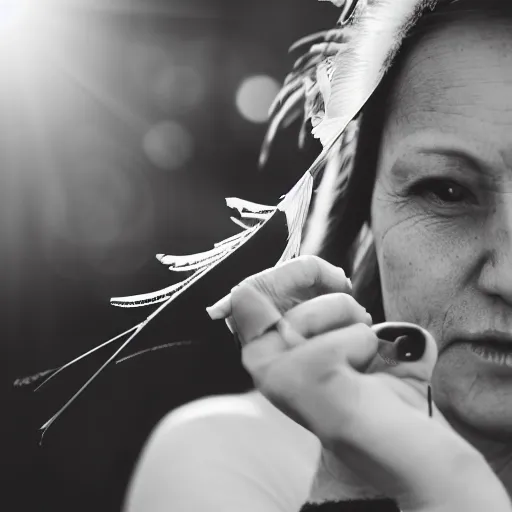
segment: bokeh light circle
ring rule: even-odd
[[[146,155],[153,165],[164,170],[176,170],[182,167],[189,161],[192,156],[194,148],[194,143],[191,135],[181,124],[171,121],[163,121],[151,127],[144,137],[143,146]]]
[[[271,104],[280,90],[280,85],[278,81],[271,77],[266,75],[257,75],[246,78],[239,87],[236,96],[236,103],[238,110],[243,117],[247,120],[254,123],[265,123],[268,119],[268,111]]]

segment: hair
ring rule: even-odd
[[[342,267],[353,280],[354,296],[371,314],[375,323],[385,321],[380,277],[377,258],[373,241],[357,270],[354,274],[354,260],[359,242],[358,236],[366,222],[371,227],[371,203],[383,133],[391,98],[401,72],[412,50],[424,35],[437,28],[461,18],[494,19],[501,19],[512,16],[512,2],[508,0],[459,0],[452,3],[439,2],[436,8],[431,12],[425,13],[407,35],[392,65],[378,87],[365,106],[361,114],[361,124],[354,161],[354,167],[345,192],[337,196],[332,205],[329,226],[319,255],[328,261]]]

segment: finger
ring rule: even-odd
[[[371,326],[379,338],[378,354],[369,366],[366,373],[384,373],[390,375],[389,384],[403,400],[418,408],[424,408],[427,414],[446,426],[450,426],[447,421],[434,403],[431,393],[429,397],[430,383],[437,359],[438,351],[437,344],[429,332],[417,325],[403,322],[387,322]],[[410,387],[404,387],[396,384],[406,380]],[[392,377],[398,377],[399,381]],[[409,335],[409,340],[405,337]]]
[[[277,330],[272,330],[242,348],[242,363],[255,380],[263,382],[268,374],[270,366],[282,359],[277,366],[280,372],[284,372],[283,377],[287,374],[300,381],[308,381],[321,379],[325,375],[342,366],[346,366],[363,372],[376,355],[378,340],[371,328],[364,324],[360,323],[348,327],[328,332],[310,339],[307,343],[302,343],[291,350],[288,342]]]
[[[263,294],[253,287],[248,285],[236,287],[232,293],[233,297],[233,303],[230,320],[231,327],[237,333],[242,344],[246,344],[259,337],[274,326],[282,318],[281,314],[271,301]]]
[[[245,368],[251,375],[254,379],[261,378],[263,372],[273,364],[278,358],[283,357],[284,353],[290,351],[290,342],[289,337],[285,332],[285,337],[276,329],[271,329],[258,338],[247,344],[242,344],[242,363]]]
[[[403,379],[407,378],[421,382],[430,382],[437,359],[438,350],[436,342],[430,333],[418,325],[404,322],[387,322],[371,327],[379,339],[378,353],[367,370],[367,373],[385,372]]]
[[[322,380],[328,375],[342,366],[360,372],[364,371],[374,358],[377,352],[378,340],[371,328],[367,324],[359,323],[347,327],[330,331],[314,337],[290,352],[290,363],[299,367],[302,374],[308,374],[312,378]]]
[[[334,430],[339,429],[339,423],[335,424],[336,418],[357,408],[359,399],[358,387],[360,384],[357,372],[362,372],[375,356],[378,344],[376,336],[368,326],[363,324],[356,324],[349,327],[330,332],[313,338],[306,343],[283,353],[283,343],[275,331],[267,333],[261,338],[243,348],[242,361],[258,388],[271,402],[305,427],[315,432],[319,429]],[[325,396],[330,396],[333,391],[330,383],[335,381],[336,395],[338,390],[343,399],[333,402]],[[335,410],[329,410],[335,405]]]
[[[364,307],[359,304],[352,296],[342,293],[330,293],[330,294],[319,296],[298,305],[288,311],[283,318],[300,334],[306,338],[317,336],[324,333],[358,323],[372,324],[372,319]]]
[[[316,296],[331,293],[352,293],[352,285],[342,269],[331,264],[315,256],[301,256],[292,260],[285,262],[280,265],[251,276],[242,282],[239,286],[251,285],[272,299],[278,309],[282,314],[292,307]],[[213,320],[225,318],[231,314],[232,292],[206,310]]]
[[[207,313],[208,313],[212,320],[216,320],[225,318],[230,315],[231,309],[231,292],[225,296],[217,302],[211,306],[206,308]]]
[[[261,326],[257,326],[250,332],[243,335],[244,339],[240,340],[243,345],[269,329],[270,327],[274,327],[279,335],[276,342],[279,347],[285,350],[306,342],[308,338],[357,323],[363,323],[369,326],[372,322],[372,318],[360,304],[349,295],[340,293],[320,296],[303,303],[293,308],[274,324],[275,316],[269,316]],[[225,321],[233,334],[235,330],[235,324],[232,315]],[[250,305],[247,301],[246,308],[252,316],[249,321],[258,322]],[[267,343],[274,339],[274,335],[267,336]],[[244,324],[239,321],[241,328]]]
[[[226,325],[232,334],[236,334],[235,329],[235,327],[233,319],[230,315],[229,317],[225,318],[225,321]]]

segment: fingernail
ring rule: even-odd
[[[414,362],[420,360],[424,355],[426,347],[426,340],[424,335],[419,331],[412,334],[406,334],[397,338],[396,342],[397,356],[398,360],[405,362]]]
[[[236,334],[236,331],[233,319],[232,317],[229,317],[225,319],[225,321],[226,325],[232,334]]]
[[[399,337],[412,332],[416,332],[418,329],[412,328],[408,325],[404,325],[399,323],[384,322],[386,323],[375,325],[373,329],[378,338],[382,340],[387,341],[394,343]]]
[[[229,294],[224,297],[211,306],[206,308],[206,311],[212,320],[216,320],[225,318],[230,315],[231,307],[231,294]]]
[[[351,279],[347,277],[347,279],[349,286],[350,290],[354,289],[353,288],[353,287]]]
[[[398,360],[404,362],[414,362],[420,360],[426,352],[427,340],[422,330],[416,327],[407,325],[389,325],[384,324],[382,327],[378,326],[374,326],[374,331],[379,339],[393,343],[394,357]]]

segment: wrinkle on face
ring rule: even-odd
[[[512,276],[509,283],[503,278],[507,257],[512,263],[512,21],[460,20],[426,34],[412,49],[399,73],[387,116],[372,203],[372,228],[379,267],[386,319],[413,322],[425,327],[439,343],[440,354],[433,381],[437,405],[486,433],[507,430],[512,434],[512,378],[498,381],[493,375],[480,371],[469,351],[450,348],[447,343],[457,332],[477,332],[482,329],[512,330]],[[426,178],[451,179],[474,193],[474,200],[454,206],[434,202],[431,196],[411,193],[411,186]],[[478,168],[471,168],[468,161],[443,158],[441,149],[474,156]],[[391,170],[399,158],[403,158],[402,169]],[[442,156],[424,156],[429,150]]]
[[[496,20],[473,20],[469,22],[462,19],[446,26],[431,30],[419,42],[415,51],[407,59],[406,70],[392,94],[393,116],[398,122],[401,115],[407,118],[410,110],[414,111],[416,103],[421,103],[423,107],[429,105],[432,112],[453,113],[458,116],[465,116],[465,112],[458,107],[455,112],[451,106],[464,107],[472,107],[479,102],[485,104],[486,113],[482,112],[493,123],[499,123],[501,119],[506,122],[510,119],[509,112],[503,112],[503,116],[496,118],[493,114],[507,110],[510,105],[504,105],[503,97],[492,93],[493,85],[500,89],[504,84],[510,86],[511,78],[504,70],[510,65],[511,41],[506,37],[500,38],[501,33],[505,35],[510,31],[510,24],[507,19],[500,23]],[[446,35],[450,32],[450,44],[446,44]],[[476,115],[473,110],[469,116]]]

